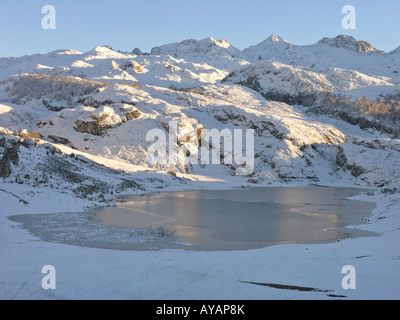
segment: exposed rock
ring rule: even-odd
[[[136,109],[137,110],[128,111],[130,112],[125,113],[125,116],[127,121],[138,118],[141,116],[141,112],[140,111]]]
[[[53,135],[49,135],[48,138],[53,141],[53,142],[58,144],[62,144],[67,145],[65,144],[70,144],[70,141],[68,139],[61,137]]]
[[[12,136],[13,134],[13,132],[5,128],[0,127],[0,134],[2,133],[3,135],[8,136]]]
[[[248,183],[257,184],[261,182],[263,180],[259,177],[252,177],[254,178],[249,178],[247,181]]]
[[[391,134],[393,133],[393,129],[384,124],[380,123],[379,120],[374,120],[369,118],[368,115],[358,114],[356,112],[343,110],[338,107],[334,107],[330,108],[328,107],[324,100],[321,104],[317,104],[311,107],[308,111],[309,112],[317,114],[327,114],[335,117],[345,121],[353,125],[358,125],[361,129],[365,129],[372,128],[376,130]],[[351,105],[351,101],[348,102],[348,104]]]
[[[354,37],[345,35],[338,35],[337,37],[333,38],[328,38],[326,37],[319,41],[318,44],[324,44],[332,47],[348,49],[356,52],[361,53],[373,52],[384,53],[383,51],[377,49],[372,45],[369,42],[356,40]]]
[[[21,145],[27,148],[29,148],[37,146],[38,143],[34,140],[30,139],[26,139],[22,141],[21,140]]]
[[[102,136],[104,131],[104,129],[100,127],[99,126],[98,122],[94,121],[86,122],[82,120],[78,119],[75,123],[74,130],[81,133],[86,133],[98,136]]]
[[[345,166],[347,162],[347,158],[342,147],[340,145],[338,148],[338,152],[336,158],[336,164],[340,167],[345,167]]]
[[[392,187],[398,185],[398,168],[392,163],[397,163],[398,159],[398,153],[391,148],[382,145],[382,148],[375,149],[371,149],[363,145],[360,145],[348,143],[343,143],[338,148],[336,159],[336,163],[339,167],[348,172],[359,181],[367,184],[371,186],[382,187]],[[394,139],[387,146],[395,146]],[[381,140],[381,143],[386,144],[385,140]]]
[[[355,177],[359,177],[362,174],[366,172],[366,170],[360,166],[352,165],[354,166],[348,166],[348,169],[350,169],[351,175]]]
[[[20,146],[20,142],[19,139],[12,137],[8,137],[0,133],[0,178],[8,178],[11,174],[11,164],[18,165],[19,161],[19,157],[18,154]]]
[[[344,149],[340,146],[339,145],[338,150],[339,150],[336,157],[336,163],[337,165],[345,170],[350,171],[351,175],[355,177],[358,177],[367,171],[359,165],[351,164],[349,164],[348,160],[345,154]]]
[[[41,136],[39,132],[38,131],[34,131],[32,132],[25,129],[18,133],[18,137],[19,136],[21,140],[31,139],[35,139],[37,140],[41,138]]]
[[[40,147],[46,149],[47,154],[49,154],[54,155],[55,153],[62,154],[62,151],[58,148],[48,143],[43,143],[45,144],[40,145]]]
[[[383,193],[388,194],[392,194],[396,193],[397,189],[398,188],[390,188],[392,189],[388,188],[385,188],[380,191]]]

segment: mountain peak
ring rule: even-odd
[[[228,41],[224,39],[220,40],[216,40],[215,38],[211,37],[209,39],[211,42],[213,44],[220,47],[225,48],[230,48],[231,46],[231,45]]]
[[[270,35],[270,36],[260,43],[257,45],[252,47],[263,46],[275,46],[286,45],[284,46],[290,45],[289,41],[279,36],[275,35]]]
[[[201,40],[190,39],[166,45],[160,47],[156,47],[151,50],[151,54],[168,54],[175,55],[179,56],[184,53],[187,54],[194,54],[199,55],[222,50],[231,53],[235,53],[239,50],[231,46],[231,44],[225,39],[221,40],[217,40],[213,37],[209,37]]]
[[[114,58],[118,59],[127,57],[123,54],[115,51],[110,47],[112,46],[97,46],[92,50],[87,53],[86,52],[86,56],[85,60],[90,60],[94,58],[99,59],[103,59]]]
[[[102,53],[105,52],[110,52],[110,51],[114,52],[114,51],[110,45],[106,45],[102,46],[98,46],[96,47],[91,51],[96,52]]]
[[[265,41],[270,42],[279,42],[290,43],[287,40],[279,36],[276,35],[272,35],[268,37]]]
[[[265,60],[271,58],[275,58],[278,56],[282,56],[290,49],[296,47],[296,46],[290,44],[288,41],[281,37],[276,35],[272,35],[267,38],[258,44],[242,50],[248,61],[254,61],[262,59]]]
[[[326,37],[319,41],[318,44],[326,45],[331,47],[342,48],[354,51],[360,53],[374,52],[383,53],[383,51],[376,49],[373,45],[368,42],[364,41],[360,41],[356,39],[352,36],[344,35],[338,35],[338,36],[334,38],[330,38]]]
[[[66,55],[79,55],[83,53],[81,52],[76,50],[68,49],[60,49],[58,50],[54,50],[56,51],[49,52],[49,54]]]

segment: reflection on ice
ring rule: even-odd
[[[346,199],[350,196],[363,191],[349,188],[320,187],[288,188],[269,187],[265,188],[242,189],[218,191],[194,191],[159,193],[143,197],[137,196],[128,196],[122,199],[118,206],[98,209],[94,217],[104,225],[133,228],[161,227],[174,233],[175,240],[193,244],[195,248],[206,250],[241,249],[259,247],[281,243],[307,243],[333,241],[344,238],[371,235],[371,233],[345,228],[343,226],[362,224],[361,218],[367,216],[375,205],[371,203]]]

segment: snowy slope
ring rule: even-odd
[[[356,127],[343,132],[340,126],[322,123],[304,109],[290,105],[316,105],[328,95],[351,96],[353,100],[365,95],[371,99],[399,92],[395,79],[378,73],[369,75],[352,69],[342,69],[337,67],[344,63],[350,64],[361,59],[368,59],[375,62],[367,65],[382,64],[389,55],[397,64],[396,51],[385,55],[368,44],[348,37],[325,38],[313,46],[296,46],[277,36],[272,36],[259,45],[240,51],[224,40],[218,41],[212,38],[184,41],[154,48],[151,53],[138,55],[117,52],[108,47],[97,47],[86,54],[71,50],[59,50],[48,54],[0,59],[2,83],[0,87],[1,112],[0,125],[16,134],[25,129],[37,133],[48,142],[62,144],[88,154],[152,169],[197,174],[207,173],[208,168],[185,163],[187,150],[197,151],[198,147],[194,134],[202,129],[255,129],[255,169],[250,180],[258,183],[284,180],[323,181],[331,182],[342,177],[347,166],[337,166],[336,155],[344,153],[349,160],[354,149],[341,146],[349,144],[347,136],[359,131],[360,139],[370,138]],[[145,152],[151,143],[146,141],[146,132],[155,128],[167,131],[169,121],[177,121],[181,131],[178,141],[178,164],[149,164]],[[364,179],[350,175],[368,185],[392,184],[398,177],[388,169],[379,174],[366,163],[363,170],[372,176]],[[318,59],[319,68],[299,66],[295,64],[308,59]],[[221,166],[220,176],[233,173],[234,167]],[[256,61],[252,64],[242,59],[244,56]],[[269,58],[259,61],[257,54]],[[293,59],[294,65],[281,62]],[[380,140],[380,134],[376,131],[373,135]],[[388,143],[397,144],[398,140],[393,139]],[[218,150],[220,146],[212,145],[213,149]]]
[[[272,58],[279,59],[288,60],[292,57],[301,53],[306,54],[305,49],[303,52],[300,46],[293,45],[283,38],[275,35],[272,35],[263,41],[255,46],[251,46],[243,50],[243,54],[248,60],[253,62],[259,60],[267,60]]]
[[[362,176],[357,173],[350,175],[359,183],[373,186],[384,184],[395,185],[399,175],[382,162],[386,144],[397,146],[400,141],[392,139],[386,140],[385,136],[378,133],[367,134],[356,128],[344,132],[336,126],[322,122],[298,108],[280,102],[268,102],[260,95],[249,89],[233,85],[214,85],[202,87],[203,91],[195,92],[178,91],[160,87],[150,86],[135,88],[125,85],[112,85],[100,92],[94,93],[85,100],[85,104],[51,113],[44,106],[37,111],[40,116],[34,120],[17,117],[24,109],[3,107],[4,112],[0,120],[0,124],[15,132],[24,128],[32,132],[37,131],[46,142],[61,143],[85,153],[140,166],[144,168],[157,168],[165,171],[177,170],[183,173],[202,174],[203,170],[200,166],[185,166],[185,150],[193,150],[198,148],[197,139],[187,139],[187,134],[193,138],[200,128],[217,129],[253,129],[255,133],[255,167],[252,180],[263,182],[302,180],[325,183],[329,183],[342,177],[344,171],[353,172],[349,166],[339,165],[336,160],[339,153],[344,152],[347,158],[352,158],[352,152],[359,154],[360,150],[341,147],[353,144],[346,139],[355,132],[363,142],[368,136],[382,142],[376,147],[371,147],[366,143],[360,147],[372,155],[376,148],[382,155],[374,161],[359,165],[368,177]],[[146,150],[152,144],[146,141],[146,133],[150,130],[156,128],[167,131],[169,121],[177,121],[179,127],[178,140],[178,164],[149,164],[146,157]],[[231,174],[231,168],[221,166],[219,175]],[[390,160],[399,157],[395,146]],[[375,165],[383,167],[379,173],[370,167]],[[211,147],[218,150],[218,144]]]
[[[392,84],[388,78],[373,76],[369,76],[353,70],[329,67],[323,70],[317,72],[310,68],[289,65],[269,60],[265,61],[258,61],[249,66],[244,67],[229,74],[224,81],[248,86],[258,91],[268,98],[272,100],[284,101],[284,96],[293,97],[293,104],[306,104],[310,105],[314,101],[303,102],[301,96],[305,99],[313,97],[314,100],[326,94],[350,95],[356,98],[363,96],[367,96],[371,99],[375,99],[380,95],[385,95],[391,93],[395,93],[400,90],[400,86]]]
[[[291,44],[284,39],[277,36],[272,36],[255,46],[247,48],[242,52],[248,61],[254,62],[261,58],[264,60],[272,59],[281,63],[312,68],[317,72],[324,69],[329,66],[344,69],[349,69],[369,75],[383,76],[398,79],[398,72],[400,72],[400,59],[392,52],[388,54],[376,49],[370,44],[364,41],[359,41],[349,36],[340,35],[335,38],[324,38],[317,43],[312,45],[300,46]]]
[[[371,44],[365,41],[360,41],[351,36],[340,35],[335,38],[324,38],[319,41],[318,40],[318,44],[323,45],[330,46],[328,47],[342,48],[353,51],[361,53],[375,52],[376,53],[385,53],[382,51],[377,49]]]
[[[221,40],[219,41],[211,37],[199,41],[192,39],[166,45],[160,47],[156,47],[151,50],[151,55],[170,55],[177,58],[184,58],[189,61],[205,63],[204,62],[223,70],[230,70],[236,67],[248,64],[248,62],[243,59],[243,55],[241,51],[234,47],[226,40]]]
[[[70,50],[59,50],[46,54],[0,59],[0,251],[4,259],[0,260],[0,299],[99,299],[103,298],[144,299],[241,299],[270,297],[277,299],[398,298],[399,234],[400,139],[394,137],[400,113],[399,77],[400,61],[399,49],[384,54],[369,44],[350,37],[325,38],[311,46],[296,46],[277,36],[272,36],[260,44],[241,51],[224,40],[218,41],[212,38],[184,41],[154,48],[149,55],[137,50],[131,53],[116,52],[109,47],[97,47],[86,53]],[[368,187],[372,191],[356,198],[378,203],[364,228],[380,234],[376,237],[352,239],[329,244],[307,245],[285,245],[240,252],[187,252],[183,250],[165,250],[158,252],[115,251],[84,248],[44,242],[23,230],[7,216],[19,214],[73,212],[105,204],[123,194],[202,188],[221,189],[254,185],[310,185]],[[239,164],[206,165],[186,162],[188,156],[199,151],[199,136],[203,129],[254,130],[254,171],[243,176],[236,175]],[[358,99],[387,99],[376,106],[379,112],[392,113],[391,135],[378,126],[364,125],[348,116],[335,117],[326,106],[336,94],[349,105]],[[171,120],[177,123],[175,147],[178,151],[177,163],[149,163],[147,133],[155,128],[166,134],[175,129],[168,126]],[[43,290],[38,285],[43,262],[57,264],[59,290],[52,292]],[[344,291],[340,285],[342,265],[352,264],[357,267],[359,290]],[[328,289],[333,295],[320,291],[302,293],[255,285],[253,283],[271,283]],[[133,235],[137,241],[157,236],[157,232],[137,233],[112,231],[110,236],[129,241]],[[81,214],[59,214],[65,224],[57,226],[61,233],[68,235],[69,225],[83,222]],[[233,154],[222,154],[222,144],[213,141],[204,145],[222,160]],[[376,115],[353,110],[356,117],[361,115],[371,122]],[[102,231],[94,230],[88,237],[106,236]]]

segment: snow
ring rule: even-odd
[[[236,70],[223,81],[227,81],[254,87],[258,86],[261,88],[256,91],[266,94],[270,93],[295,96],[300,94],[305,95],[327,94],[326,93],[350,96],[357,99],[362,96],[366,96],[373,100],[380,96],[387,94],[399,92],[400,86],[391,83],[391,78],[367,75],[352,70],[328,67],[316,73],[312,68],[296,67],[270,60],[264,61],[264,60]]]
[[[370,99],[399,92],[400,61],[397,50],[387,54],[352,38],[328,39],[310,46],[296,46],[275,34],[257,45],[241,51],[225,40],[209,39],[183,41],[154,48],[149,55],[117,52],[108,47],[98,47],[86,53],[63,49],[46,54],[0,59],[0,161],[7,160],[6,153],[11,152],[9,139],[21,140],[17,164],[10,163],[11,175],[0,179],[0,299],[338,299],[400,299],[399,252],[400,172],[397,165],[400,159],[400,140],[373,129],[366,129],[326,115],[311,113],[305,106],[266,100],[262,94],[272,91],[287,95],[323,93],[327,90],[356,98],[367,95]],[[280,245],[254,250],[240,251],[206,252],[175,249],[152,251],[110,250],[44,242],[7,217],[24,214],[65,214],[65,219],[76,217],[78,213],[97,206],[103,206],[120,195],[164,191],[199,189],[218,190],[251,186],[306,186],[310,184],[361,187],[372,190],[356,199],[375,202],[377,206],[360,228],[375,232],[379,236],[342,240],[336,243]],[[201,129],[253,129],[255,133],[255,167],[252,176],[233,176],[234,167],[186,165],[184,149],[197,149],[196,139],[186,139]],[[146,157],[146,132],[155,128],[166,130],[170,121],[177,121],[180,151],[177,164],[148,164]],[[45,73],[30,83],[36,95],[25,94],[21,99],[13,100],[13,81],[25,74]],[[49,263],[57,269],[57,290],[44,291],[41,287],[41,268]],[[357,271],[357,290],[344,290],[341,286],[343,265],[354,265]],[[253,283],[268,283],[316,288],[320,291],[303,292],[257,285]],[[55,89],[50,94],[40,85],[43,78],[52,81]],[[72,85],[81,82],[92,90],[74,91]],[[369,53],[353,50],[360,45]],[[259,87],[253,86],[255,77]]]
[[[193,39],[161,46],[162,47],[156,47],[151,50],[151,54],[158,55],[166,54],[175,57],[185,57],[185,59],[194,62],[205,62],[222,70],[230,69],[248,64],[248,62],[243,59],[241,51],[234,47],[226,40],[221,40],[219,41],[211,37],[210,38],[206,38],[199,41]]]
[[[362,53],[372,52],[383,53],[383,51],[378,50],[373,46],[369,43],[365,41],[359,41],[354,38],[355,37],[344,35],[340,35],[335,38],[324,38],[319,41],[318,44],[326,45],[331,47],[342,48],[358,52],[364,52]]]
[[[292,44],[283,39],[272,36],[255,46],[252,46],[242,51],[246,60],[253,62],[257,61],[260,57],[264,60],[272,59],[279,62],[296,66],[301,66],[311,68],[316,72],[327,67],[325,66],[334,66],[338,68],[354,70],[368,75],[372,74],[381,76],[396,77],[395,71],[399,71],[400,65],[400,60],[396,55],[395,50],[390,53],[385,53],[376,49],[368,43],[361,42],[351,37],[347,37],[344,41],[326,38],[315,44],[302,46]],[[358,52],[359,45],[362,47],[369,48],[370,52]]]
[[[377,237],[351,239],[329,244],[283,245],[245,251],[205,252],[179,250],[143,251],[121,251],[87,248],[42,242],[18,228],[17,224],[6,220],[4,210],[2,214],[0,249],[2,253],[0,278],[2,283],[1,299],[218,299],[320,299],[338,299],[327,294],[341,295],[349,299],[398,299],[400,282],[398,276],[399,262],[398,241],[399,233],[398,214],[400,207],[398,197],[375,195],[366,199],[377,201],[379,205],[374,211],[369,224],[361,227],[382,233]],[[27,210],[9,195],[0,192],[1,201],[10,204],[6,214],[61,212],[66,209],[74,210],[67,198],[63,197],[58,204],[39,205],[45,196],[36,198],[35,203]],[[46,291],[41,288],[41,268],[48,264],[55,266],[57,273],[57,289]],[[353,265],[357,272],[357,290],[344,290],[341,286],[343,265]],[[250,284],[245,282],[270,283],[317,288],[328,292],[305,292],[277,289]],[[23,193],[18,187],[12,190],[19,194]],[[54,194],[47,194],[48,199],[50,195],[55,199]]]

